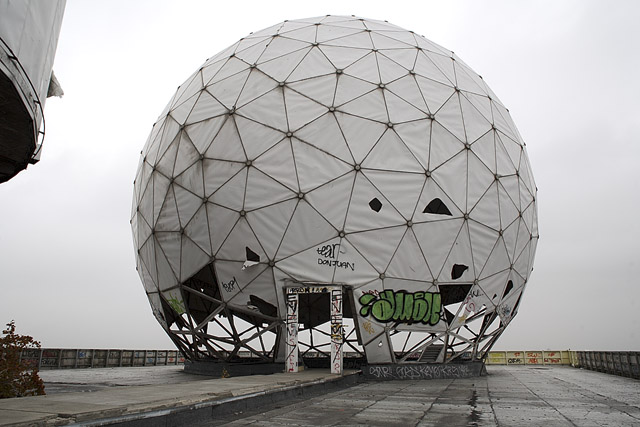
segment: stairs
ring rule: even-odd
[[[418,362],[431,363],[436,363],[439,356],[444,346],[445,345],[432,345],[427,347]]]

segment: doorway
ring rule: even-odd
[[[298,372],[299,368],[298,352],[298,340],[299,324],[303,323],[309,326],[318,325],[326,322],[326,315],[328,311],[330,324],[330,366],[332,374],[343,375],[343,344],[344,340],[343,319],[343,287],[334,285],[328,286],[317,285],[315,286],[294,286],[286,288],[286,305],[287,309],[286,324],[286,359],[285,364],[286,372]],[[304,304],[301,306],[301,299]]]

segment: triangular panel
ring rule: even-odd
[[[293,141],[293,148],[300,187],[301,191],[305,193],[310,191],[328,182],[353,170],[352,166],[330,155],[323,151],[317,149],[312,146],[294,138]]]
[[[408,229],[397,249],[385,273],[385,276],[424,281],[429,281],[433,280],[431,272],[420,246],[418,242],[419,237],[414,234],[414,230]]]
[[[447,258],[464,222],[462,219],[447,220],[416,224],[412,227],[422,252],[433,274],[437,277],[442,269],[445,261]]]
[[[250,167],[248,173],[244,209],[249,210],[256,209],[267,205],[280,202],[295,197],[296,194],[279,182],[260,171],[254,167]]]
[[[295,211],[292,216],[277,254],[278,259],[284,258],[305,250],[311,246],[315,246],[334,237],[338,234],[337,230],[333,227],[305,201],[301,200],[298,204]]]
[[[355,171],[319,187],[305,195],[305,199],[330,223],[338,230],[344,229],[346,216],[352,189],[354,184],[355,175]]]
[[[363,232],[349,234],[346,238],[356,249],[362,253],[366,253],[368,262],[380,273],[385,272],[390,261],[397,249],[397,247],[407,230],[406,226],[400,226]]]
[[[358,173],[352,194],[346,221],[345,232],[354,232],[386,227],[401,225],[407,222],[379,190],[378,191],[362,173]],[[373,198],[377,198],[383,205],[381,209],[376,211],[370,207],[370,203]]]
[[[388,129],[382,136],[363,160],[361,166],[368,169],[391,170],[406,172],[423,173],[424,169],[404,143],[393,130]]]
[[[346,114],[336,113],[336,117],[345,138],[354,157],[356,162],[360,163],[367,154],[371,148],[380,138],[387,128],[384,124],[358,117]]]
[[[283,236],[288,226],[294,211],[298,203],[298,199],[292,199],[248,212],[247,213],[247,220],[265,251],[269,259],[273,260],[280,245]]]

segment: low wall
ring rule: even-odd
[[[574,366],[578,363],[576,352],[572,351],[552,351],[531,350],[527,351],[490,351],[485,362],[488,365],[570,365]]]
[[[593,351],[576,351],[579,366],[586,369],[632,378],[640,379],[640,352],[615,352]]]
[[[20,359],[41,370],[54,369],[93,368],[117,367],[158,366],[183,364],[186,359],[176,350],[132,350],[110,349],[58,349],[45,348],[25,350],[21,353]]]
[[[380,365],[376,364],[363,366],[362,371],[365,378],[375,380],[403,380],[452,379],[476,377],[486,374],[483,362],[467,362],[465,363],[435,364],[394,364]]]
[[[123,367],[176,365],[185,363],[185,358],[176,350],[133,350],[111,349],[58,349],[45,348],[23,351],[20,359],[41,370],[56,369]],[[490,351],[485,361],[486,365],[568,365],[611,374],[640,379],[640,352],[569,351],[556,351],[528,350],[530,351]]]

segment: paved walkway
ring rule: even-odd
[[[71,392],[90,392],[116,387],[150,385],[175,384],[210,379],[199,375],[185,373],[182,365],[167,366],[129,367],[108,368],[43,370],[38,373],[45,383],[47,395]]]
[[[297,399],[289,404],[266,410],[255,410],[205,423],[200,426],[230,425],[235,426],[298,426],[321,425],[418,426],[546,426],[640,426],[640,381],[606,374],[567,367],[523,367],[489,366],[486,377],[448,380],[368,382],[346,389],[310,399]]]
[[[87,369],[75,370],[41,371],[48,395],[0,400],[0,426],[66,425],[70,424],[93,425],[106,425],[112,423],[126,423],[146,426],[189,425],[235,411],[246,410],[248,402],[258,405],[282,400],[286,397],[308,396],[343,387],[350,382],[357,383],[358,371],[346,371],[344,378],[330,374],[328,370],[307,370],[294,374],[275,374],[216,379],[182,373],[182,367],[170,367]]]
[[[63,425],[73,423],[85,425],[105,425],[107,420],[142,426],[196,425],[200,426],[221,425],[279,426],[286,425],[475,426],[640,426],[640,381],[567,367],[521,367],[489,366],[486,377],[449,380],[363,382],[350,387],[348,381],[357,379],[355,375],[340,379],[322,370],[309,370],[296,374],[279,374],[221,379],[215,379],[185,374],[177,367],[93,369],[42,372],[49,394],[45,396],[0,400],[0,426],[17,425]]]

